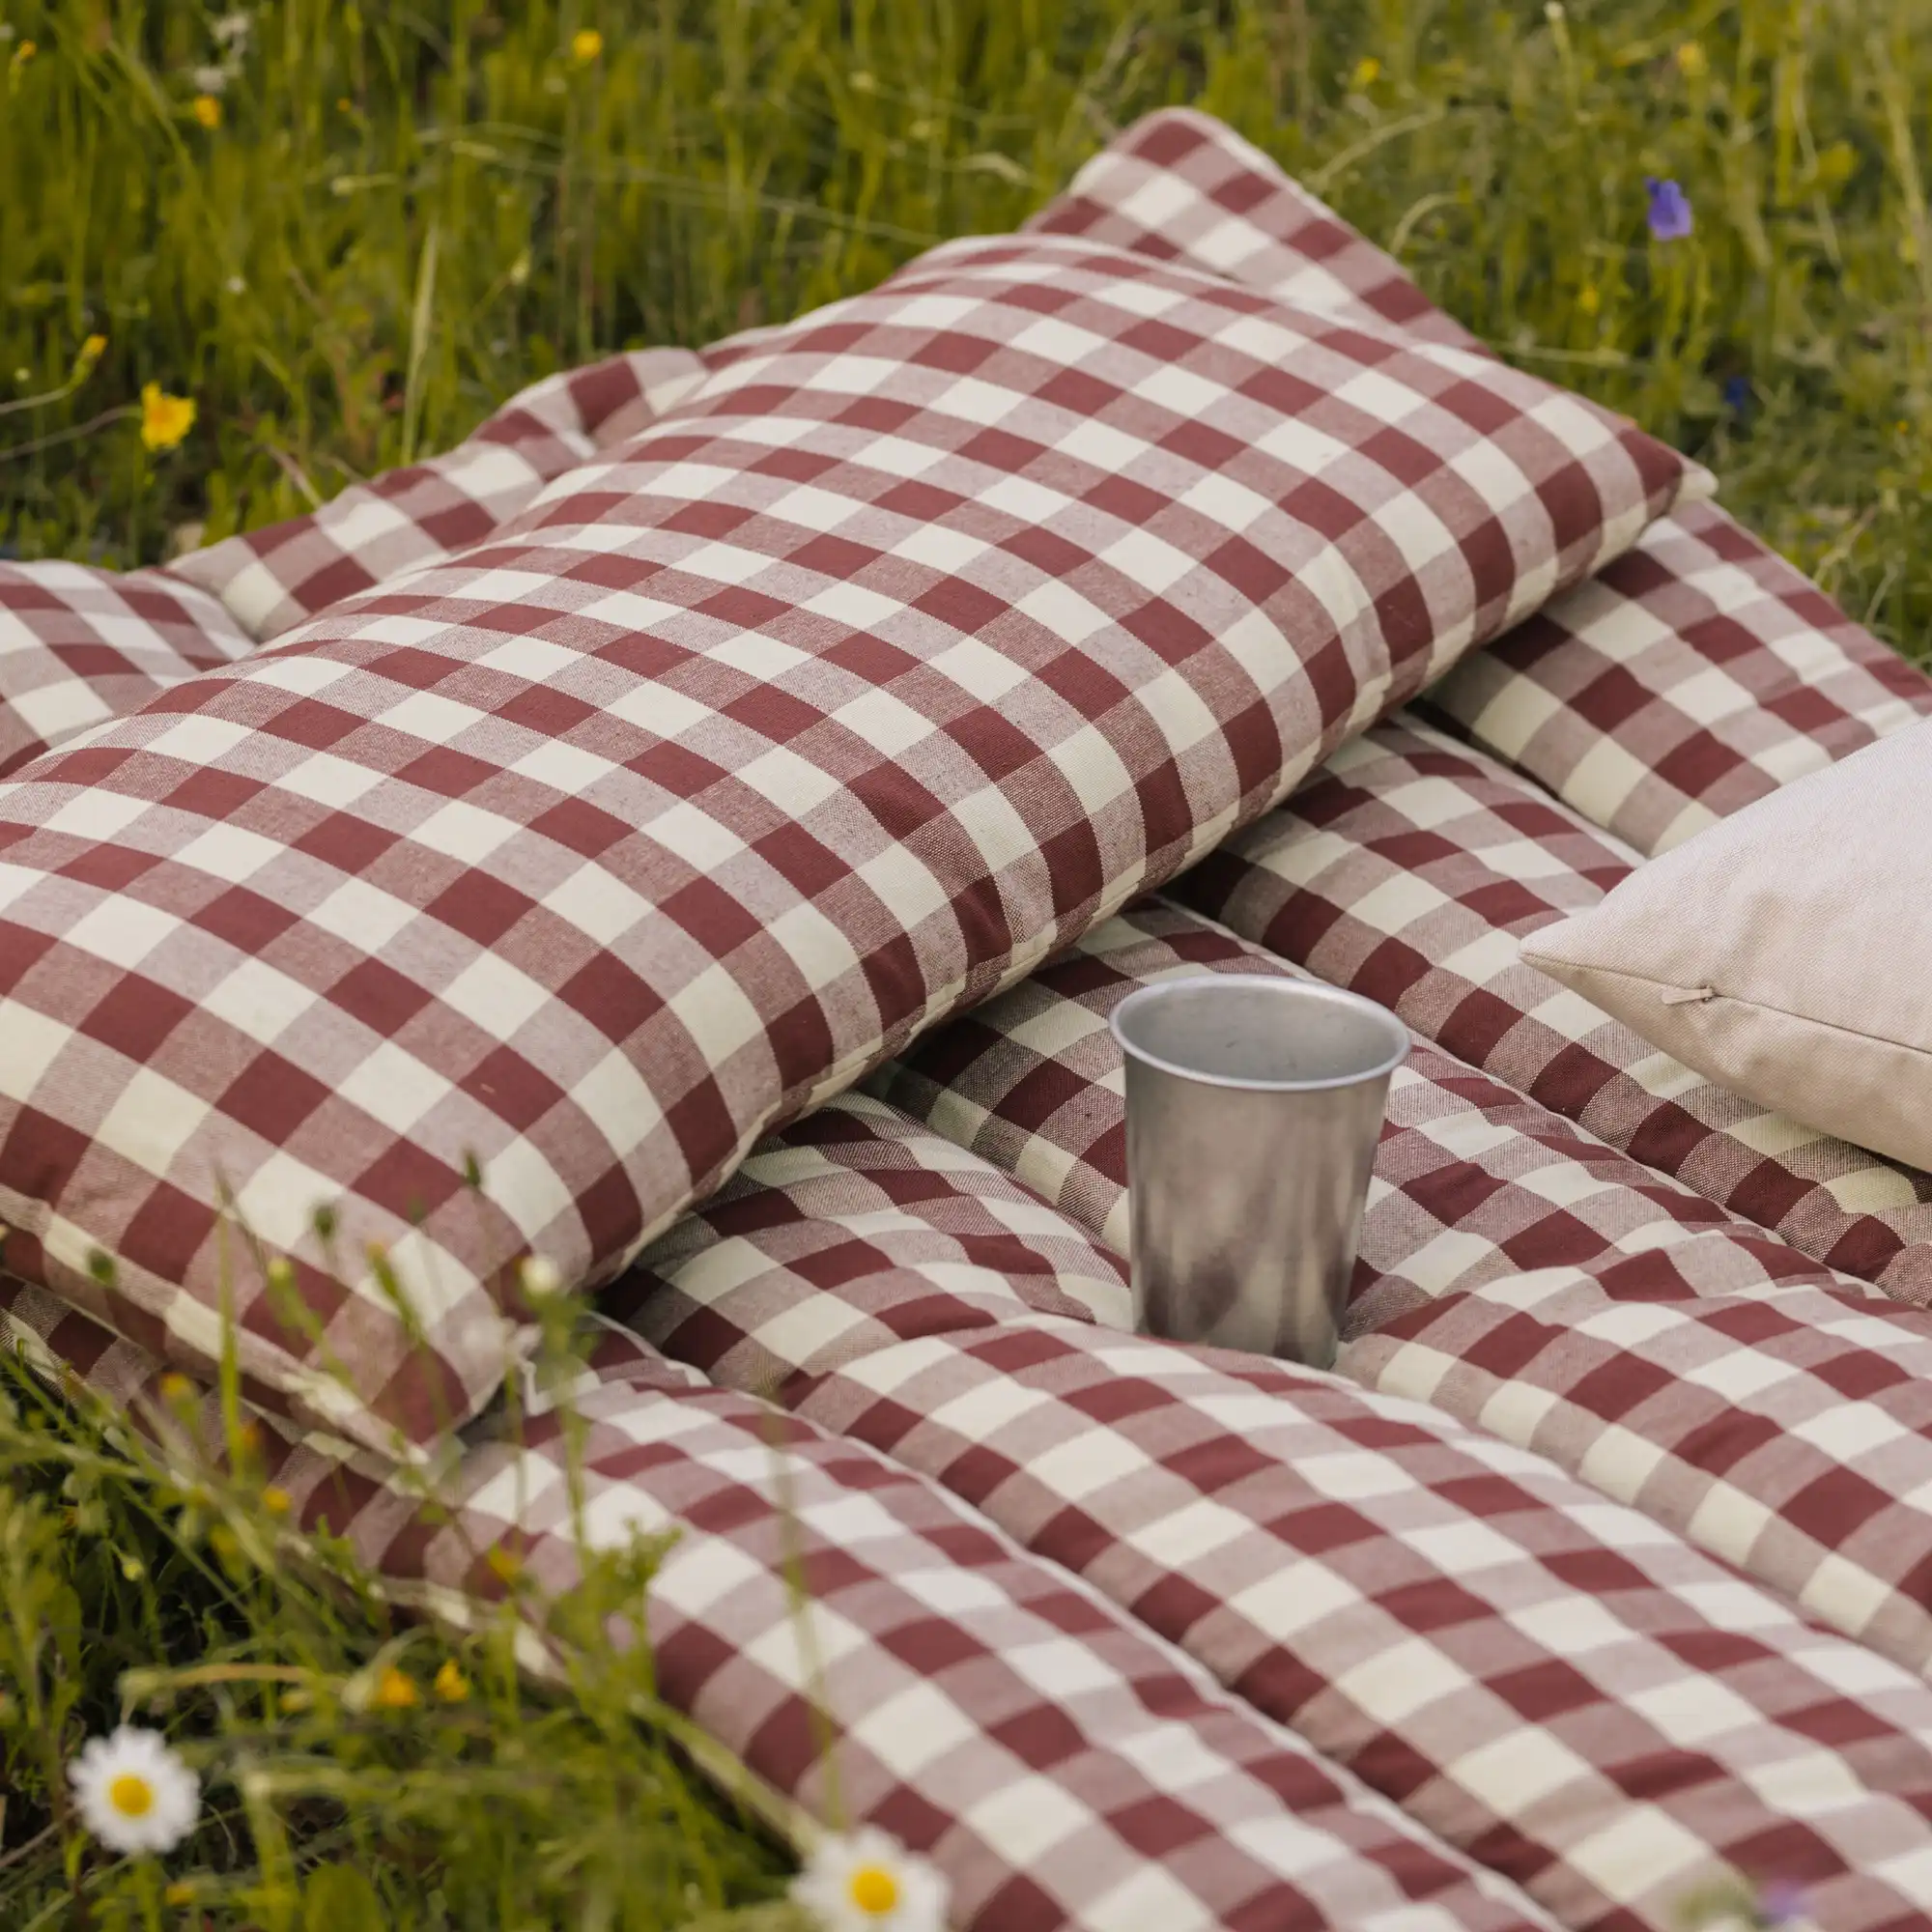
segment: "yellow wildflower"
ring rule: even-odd
[[[185,1881],[176,1881],[167,1886],[163,1894],[163,1902],[171,1908],[183,1908],[192,1904],[195,1894],[195,1888]]]
[[[1378,59],[1373,56],[1367,56],[1360,60],[1354,70],[1351,79],[1351,86],[1359,91],[1371,86],[1380,76],[1381,65]]]
[[[1708,71],[1708,59],[1700,43],[1693,42],[1687,42],[1679,44],[1675,50],[1675,60],[1680,71],[1687,79],[1702,78]]]
[[[413,1681],[403,1671],[393,1666],[384,1669],[370,1698],[372,1706],[379,1709],[401,1710],[412,1708],[419,1702],[419,1694]]]
[[[178,1372],[171,1371],[162,1376],[158,1384],[158,1391],[164,1401],[172,1406],[191,1399],[194,1393],[194,1385],[187,1377]],[[156,385],[149,384],[152,390]],[[144,424],[144,441],[146,433]]]
[[[1586,284],[1579,290],[1577,299],[1577,305],[1580,313],[1587,317],[1595,316],[1599,312],[1601,305],[1601,295],[1595,284]]]
[[[31,39],[25,39],[20,42],[12,58],[12,65],[16,68],[23,67],[34,59],[38,51],[37,43]]]
[[[194,119],[205,129],[213,130],[221,125],[222,109],[220,100],[214,95],[204,93],[196,96],[191,104],[191,111]]]
[[[594,29],[582,29],[574,35],[571,44],[572,57],[578,65],[588,65],[599,59],[603,50],[603,38],[600,32]]]
[[[141,439],[147,449],[154,451],[172,449],[181,443],[196,421],[197,407],[193,399],[166,394],[156,382],[144,384],[141,396],[142,416]]]
[[[434,1688],[439,1696],[448,1702],[462,1701],[469,1695],[469,1683],[453,1659],[448,1659],[441,1664],[434,1681]]]
[[[263,1506],[271,1516],[280,1517],[286,1515],[292,1507],[292,1499],[288,1492],[277,1486],[271,1485],[265,1487],[262,1495]]]

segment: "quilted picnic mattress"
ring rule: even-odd
[[[1597,900],[1646,856],[1932,710],[1932,689],[1645,446],[1581,415],[1559,418],[1603,452],[1588,480],[1546,472],[1547,555],[1511,524],[1453,619],[1435,554],[1408,547],[1420,601],[1378,595],[1388,662],[1364,668],[1346,626],[1300,781],[1284,751],[1215,801],[1191,751],[1136,779],[1136,826],[1187,800],[1170,832],[1063,892],[1085,848],[1058,847],[1038,931],[926,976],[875,1042],[721,1108],[718,1157],[686,1155],[689,1208],[617,1215],[580,1381],[583,1508],[572,1520],[569,1433],[544,1406],[508,1440],[455,1343],[433,1393],[463,1417],[450,1520],[425,1521],[404,1461],[427,1436],[395,1378],[338,1413],[261,1313],[255,1397],[299,1519],[346,1533],[401,1596],[457,1619],[502,1589],[500,1549],[547,1585],[568,1584],[577,1544],[676,1525],[651,1617],[663,1693],[806,1814],[838,1804],[934,1860],[975,1929],[1677,1928],[1686,1900],[1728,1874],[1800,1889],[1804,1923],[1854,1932],[1932,1924],[1932,1183],[1705,1083],[1520,960],[1520,936]],[[246,828],[247,792],[220,790],[240,692],[287,736],[335,748],[338,784],[305,849],[337,865],[351,742],[315,695],[384,647],[433,653],[430,616],[519,608],[533,541],[579,545],[570,578],[623,594],[598,510],[693,396],[744,394],[792,350],[755,335],[714,351],[637,353],[537,385],[451,454],[352,491],[316,514],[124,579],[68,564],[0,566],[0,831],[15,924],[53,889],[118,891],[168,864],[122,774],[191,725],[202,820]],[[1377,1160],[1342,1353],[1332,1375],[1129,1332],[1122,1069],[1106,1015],[1150,980],[1223,971],[1308,974],[1383,1001],[1413,1032]],[[1455,379],[1435,400],[1497,437],[1508,409],[1548,428],[1565,406],[1486,385],[1492,361],[1381,256],[1226,128],[1178,110],[1130,128],[1029,227],[1057,275],[1119,254],[1291,303],[1349,343],[1367,409],[1402,355]],[[136,1406],[202,1334],[179,1297],[92,1291],[59,1247],[113,1176],[75,1154],[69,1193],[9,1251],[0,1312],[18,1346]],[[27,1200],[72,1133],[39,1100],[9,1126],[0,1193]],[[421,785],[463,798],[441,668],[412,714]],[[558,673],[499,703],[560,742],[591,715]],[[657,577],[650,592],[740,640],[769,622],[744,583],[681,602]],[[118,1233],[128,1252],[186,1212],[153,1190]],[[123,1000],[114,1024],[63,1023],[124,1054],[145,1022]],[[500,942],[481,884],[442,919]],[[772,435],[765,463],[796,483],[810,441]],[[944,278],[911,286],[927,321],[970,298]],[[1183,409],[1155,440],[1215,468]],[[254,864],[241,829],[211,866],[239,890]],[[1308,414],[1282,404],[1276,445],[1306,455]],[[1135,282],[1150,319],[1198,289]],[[992,621],[952,594],[943,621],[969,636]],[[820,466],[816,543],[841,527]],[[1007,272],[953,243],[949,274]],[[330,621],[327,678],[300,644]],[[0,1027],[33,1008],[22,965]],[[874,991],[912,969],[885,947]],[[1048,554],[1041,582],[1092,582]],[[1222,723],[1238,764],[1249,712]],[[913,890],[879,858],[878,895]],[[695,440],[661,460],[713,463]],[[1481,446],[1457,474],[1493,479]]]

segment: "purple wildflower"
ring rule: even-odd
[[[1785,1926],[1804,1917],[1807,1903],[1804,1889],[1793,1880],[1775,1880],[1766,1885],[1760,1894],[1760,1915],[1764,1923],[1771,1927]]]
[[[1754,393],[1750,379],[1746,375],[1734,374],[1726,379],[1722,386],[1722,398],[1726,407],[1735,413],[1743,414],[1753,401]]]
[[[1681,185],[1673,179],[1646,178],[1645,185],[1649,199],[1647,216],[1651,234],[1658,241],[1668,242],[1686,239],[1692,233],[1694,223],[1690,205]]]

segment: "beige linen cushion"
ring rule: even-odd
[[[1615,1015],[1662,1050],[1747,1097],[1914,1166],[1932,1167],[1932,724],[1918,724],[1785,787],[1640,867],[1594,908],[1539,930],[1521,943],[1523,958]]]

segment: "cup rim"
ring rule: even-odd
[[[1392,1010],[1364,996],[1321,981],[1267,973],[1221,974],[1206,971],[1141,986],[1121,1002],[1109,1016],[1109,1028],[1126,1058],[1188,1083],[1240,1092],[1291,1094],[1337,1091],[1386,1078],[1406,1060],[1412,1047],[1407,1028]],[[1397,1039],[1393,1051],[1381,1061],[1343,1074],[1308,1079],[1252,1078],[1208,1072],[1160,1057],[1129,1038],[1122,1023],[1127,1015],[1174,994],[1202,987],[1204,982],[1259,991],[1348,1009],[1391,1031]]]

